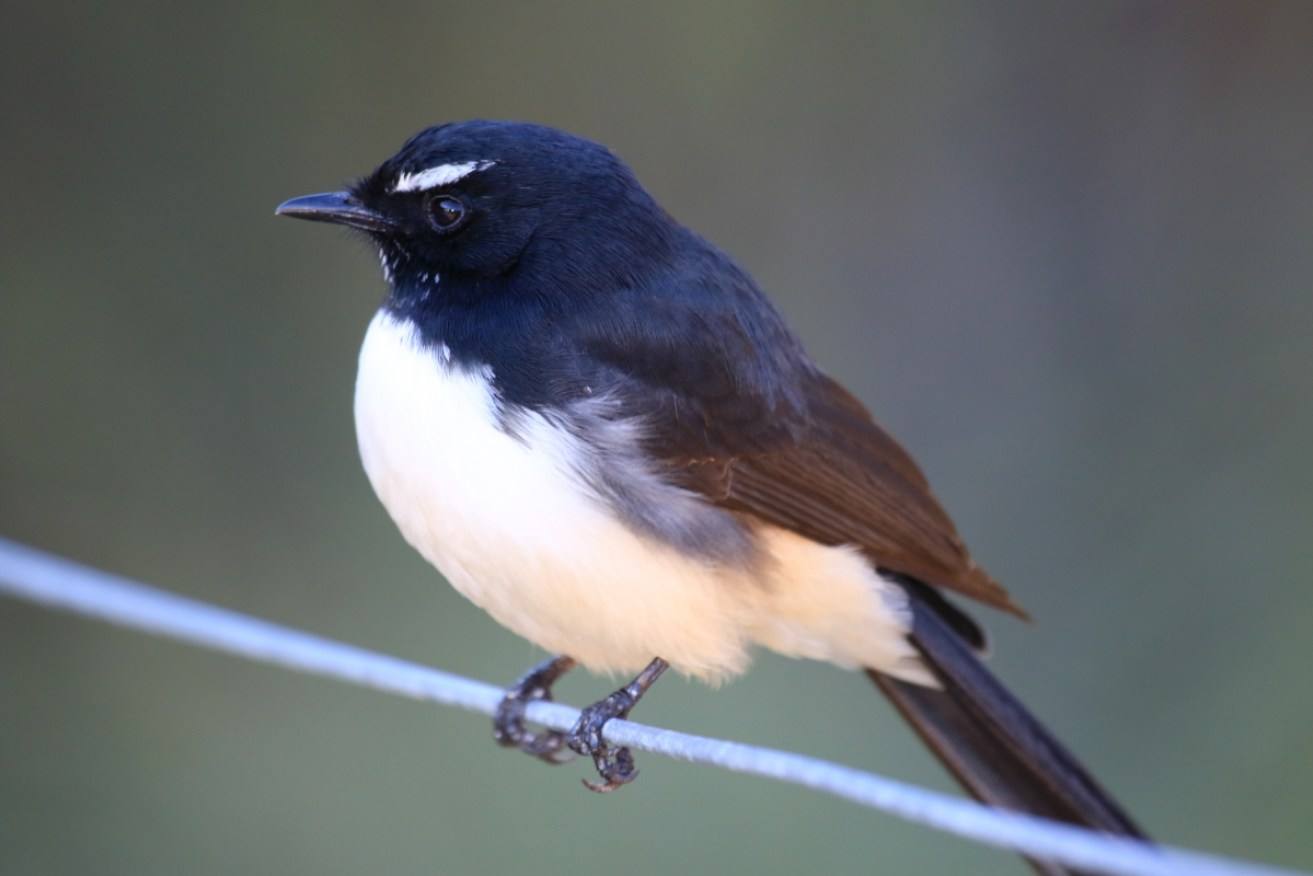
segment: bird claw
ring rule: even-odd
[[[632,781],[638,774],[631,751],[626,747],[613,748],[607,745],[603,737],[603,731],[606,724],[614,718],[625,718],[637,700],[627,689],[623,689],[584,709],[579,720],[568,735],[566,741],[573,752],[591,757],[600,776],[605,781],[582,780],[585,786],[598,793],[606,793]]]
[[[638,776],[639,771],[634,765],[632,754],[628,748],[623,747],[612,751],[615,759],[604,766],[599,758],[594,759],[600,774],[608,781],[598,781],[587,779],[581,779],[584,786],[590,790],[599,793],[608,793],[632,781]]]
[[[507,691],[494,713],[493,736],[498,745],[517,748],[527,754],[551,764],[561,764],[574,760],[574,754],[569,750],[567,736],[559,731],[549,730],[533,733],[527,729],[525,719],[528,703],[535,700],[552,701],[551,684],[574,665],[569,657],[557,657],[544,663],[532,670]]]

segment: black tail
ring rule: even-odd
[[[981,664],[962,634],[971,629],[970,622],[931,591],[909,581],[914,623],[911,639],[943,687],[934,689],[898,680],[868,670],[868,674],[941,761],[973,796],[985,803],[1114,834],[1144,839],[1145,835],[1064,746]],[[1029,860],[1042,876],[1070,876],[1078,872],[1054,863]]]

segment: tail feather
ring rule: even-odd
[[[942,684],[940,689],[921,686],[868,671],[871,678],[952,774],[974,797],[988,804],[1124,836],[1144,839],[1146,835],[1066,748],[985,668],[958,631],[959,623],[944,617],[933,599],[917,598],[922,586],[910,581],[914,622],[911,638],[926,664]],[[1031,865],[1044,876],[1068,876],[1077,872],[1053,863],[1030,860]]]

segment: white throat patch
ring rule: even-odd
[[[425,191],[457,182],[473,173],[487,169],[497,163],[492,160],[475,161],[443,164],[413,173],[401,173],[392,189],[393,193],[404,192]]]

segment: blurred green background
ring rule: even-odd
[[[546,122],[612,145],[674,214],[727,249],[777,298],[819,359],[853,388],[920,459],[976,554],[1039,619],[1034,628],[981,611],[995,636],[995,665],[1163,841],[1313,868],[1313,453],[1313,5],[1302,3],[602,3],[138,4],[6,4],[0,43],[0,180],[0,533],[182,593],[501,684],[540,655],[457,597],[402,543],[359,472],[350,415],[355,350],[383,288],[374,257],[344,233],[273,218],[276,203],[361,176],[425,124],[483,115]],[[1022,873],[1018,860],[796,789],[647,757],[637,785],[603,799],[580,789],[581,764],[553,770],[493,747],[485,719],[254,665],[4,600],[0,608],[0,873],[57,874],[745,872]],[[671,679],[635,715],[656,724],[805,751],[944,789],[950,785],[858,674],[765,656],[746,677],[715,691]],[[575,704],[598,698],[611,682],[579,673],[560,692]]]

